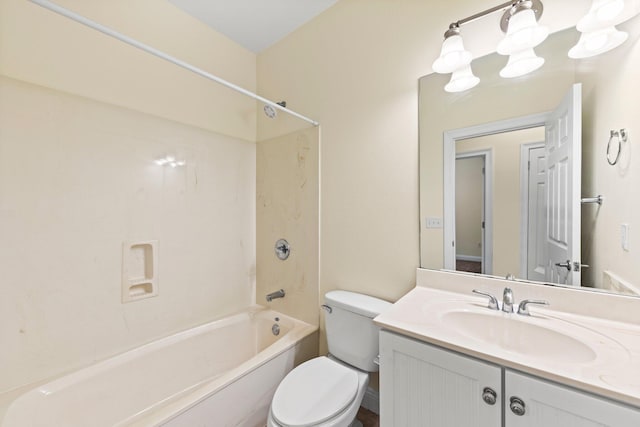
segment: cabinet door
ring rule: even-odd
[[[380,365],[381,427],[496,427],[501,425],[502,408],[501,383],[501,368],[408,338],[382,330],[380,334]],[[484,388],[491,388],[496,394],[495,404],[489,405],[483,401]]]
[[[640,409],[636,409],[569,388],[507,370],[505,374],[505,427],[605,427],[640,427]],[[520,399],[524,404],[524,415],[516,415],[511,409],[511,401],[514,397]]]

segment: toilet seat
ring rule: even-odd
[[[326,357],[318,357],[302,364],[290,372],[280,384],[276,391],[272,402],[271,413],[274,419],[281,425],[289,427],[308,427],[327,421],[346,409],[354,400],[358,392],[359,381],[357,372]]]

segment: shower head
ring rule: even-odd
[[[267,104],[262,108],[264,112],[267,117],[272,119],[277,117],[277,110],[274,106]],[[286,108],[286,101],[281,101],[276,103],[276,104],[282,106],[280,107]]]
[[[277,112],[275,108],[271,105],[266,104],[263,108],[265,114],[268,118],[273,119],[277,117]]]

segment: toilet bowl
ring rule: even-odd
[[[285,378],[280,384],[274,396],[269,414],[267,423],[268,427],[347,427],[353,422],[363,399],[369,380],[368,373],[346,365],[332,357],[321,356],[310,360],[300,365],[289,374]]]
[[[369,373],[377,371],[378,339],[379,328],[373,324],[373,318],[391,306],[391,303],[369,296],[346,291],[330,291],[325,296],[325,325],[329,355],[317,357],[306,362],[293,369],[280,383],[273,397],[267,421],[268,427],[348,427],[354,425],[356,415],[361,404],[369,381]]]

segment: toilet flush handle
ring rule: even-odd
[[[332,308],[329,306],[325,304],[324,304],[320,306],[322,307],[321,308],[328,312],[330,315],[332,312]]]

